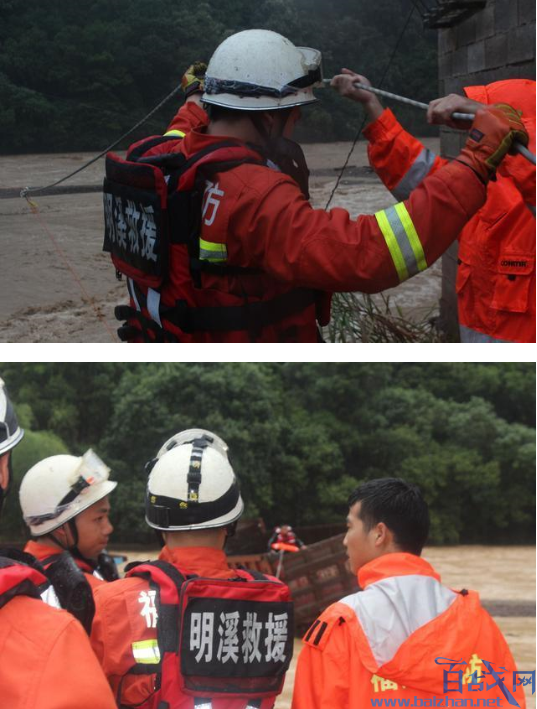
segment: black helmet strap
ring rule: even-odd
[[[192,440],[192,449],[187,478],[187,499],[189,503],[199,503],[199,489],[202,477],[202,460],[204,451],[209,445],[209,441],[204,437]]]

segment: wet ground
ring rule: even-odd
[[[80,167],[94,156],[86,154],[57,154],[2,157],[0,176],[0,245],[3,269],[0,284],[0,342],[115,342],[116,322],[113,315],[114,305],[126,300],[124,283],[117,282],[109,257],[101,251],[103,234],[102,201],[99,191],[32,198],[39,209],[34,213],[26,201],[17,196],[22,187],[48,185]],[[389,206],[395,201],[369,168],[364,143],[359,142],[330,206],[346,207],[353,217]],[[350,143],[306,144],[305,153],[312,172],[311,184],[312,202],[315,207],[325,207],[340,169],[350,149]],[[439,300],[441,269],[438,261],[432,268],[386,294],[406,315],[418,320],[435,309]],[[102,159],[65,183],[87,189],[97,189],[102,182],[104,163]],[[438,139],[425,139],[428,148],[438,150]]]
[[[535,611],[536,589],[536,564],[535,547],[523,546],[502,547],[470,545],[450,547],[430,547],[425,549],[424,556],[441,576],[442,582],[456,590],[464,588],[478,591],[484,605],[488,608],[509,644],[519,670],[532,671],[536,669],[536,624]],[[290,709],[296,663],[302,642],[296,639],[293,661],[287,676],[283,692],[276,703],[275,709]],[[158,554],[158,550],[147,550],[142,552],[125,552],[129,557],[129,561],[153,558]],[[530,694],[531,689],[527,688],[527,709],[535,709],[535,697]]]

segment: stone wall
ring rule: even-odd
[[[535,79],[535,25],[536,11],[535,0],[489,0],[485,8],[455,27],[439,30],[438,45],[439,67],[439,87],[441,96],[451,93],[463,93],[463,86],[486,84],[509,78],[526,78]],[[441,321],[444,328],[455,336],[457,332],[457,317],[455,287],[457,248],[456,243],[444,256],[442,261],[443,277],[441,309]],[[456,156],[465,139],[465,133],[448,129],[441,129],[441,153],[448,158]]]

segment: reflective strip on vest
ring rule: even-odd
[[[141,308],[138,299],[136,295],[135,290],[133,279],[129,278],[127,278],[127,285],[129,293],[134,303],[135,307],[138,312],[141,312]]]
[[[390,208],[377,212],[375,216],[386,242],[401,282],[427,268],[424,252],[418,235],[404,203],[399,203]]]
[[[151,640],[137,641],[132,643],[132,650],[134,658],[138,664],[160,664],[160,653],[157,639],[149,639]]]
[[[42,600],[48,605],[54,608],[61,609],[62,607],[55,590],[53,586],[51,585],[44,590],[40,595]]]
[[[165,133],[164,136],[175,136],[183,138],[185,137],[185,133],[179,130],[178,130],[174,129],[176,130],[171,130]]]
[[[407,199],[415,188],[420,184],[430,171],[437,157],[435,153],[423,147],[423,149],[399,183],[391,192],[396,199],[400,201]]]
[[[147,308],[152,319],[162,328],[162,324],[160,318],[159,308],[160,304],[160,293],[153,289],[149,288],[147,294]]]
[[[200,250],[199,258],[214,263],[225,263],[227,260],[227,248],[225,244],[206,241],[200,238],[199,240]]]
[[[462,343],[509,343],[510,341],[503,340],[495,338],[491,336],[472,329],[462,325],[460,325],[460,338]]]

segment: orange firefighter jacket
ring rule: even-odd
[[[217,253],[222,265],[261,270],[262,275],[226,276],[202,273],[207,305],[222,291],[236,295],[236,305],[244,305],[245,293],[250,302],[278,296],[294,288],[313,289],[327,293],[346,291],[378,292],[396,285],[431,265],[448,247],[466,223],[484,202],[487,190],[470,168],[454,161],[433,174],[418,187],[407,200],[377,213],[352,219],[346,209],[334,208],[328,212],[312,207],[292,178],[276,169],[254,164],[243,164],[215,176],[206,189],[200,243],[206,251]],[[190,157],[197,152],[221,141],[224,137],[205,134],[200,108],[187,103],[169,127],[171,137],[177,135],[177,143],[172,149]],[[294,341],[316,341],[316,307],[312,305],[302,312],[266,329],[261,336],[262,341],[285,339],[285,331],[292,331]],[[146,151],[145,156],[170,151],[170,143]],[[173,305],[176,298],[162,287],[162,301]],[[325,307],[321,322],[327,323],[330,314]],[[169,278],[173,282],[182,276],[179,272]],[[187,132],[188,121],[194,128]]]
[[[499,706],[509,706],[506,696],[486,666],[485,662],[504,679],[504,685],[521,707],[526,707],[521,685],[513,692],[513,672],[517,669],[504,637],[490,616],[481,606],[478,594],[473,591],[456,592],[440,584],[440,577],[424,559],[404,552],[383,555],[362,567],[357,576],[362,590],[337,602],[325,610],[306,633],[297,668],[292,709],[365,709],[375,706],[396,706],[386,702],[407,699],[410,706],[452,706],[458,703],[439,703],[441,698],[462,698],[501,699]],[[454,664],[436,664],[436,657],[442,663],[452,660]],[[413,704],[414,697],[424,702]]]
[[[63,552],[57,548],[50,546],[34,540],[29,540],[24,548],[25,552],[30,554],[39,561],[42,561],[51,557],[56,556]],[[88,569],[88,565],[81,560],[73,556],[73,559],[77,565],[84,573],[85,578],[93,589],[107,582],[102,579],[97,577]]]
[[[0,609],[0,706],[13,709],[114,709],[116,705],[109,686],[90,646],[87,635],[80,624],[68,612],[52,608],[40,600],[24,596],[17,596]]]
[[[154,601],[147,595],[150,588],[148,580],[137,577],[129,577],[100,586],[95,592],[96,611],[92,627],[91,640],[93,648],[116,696],[120,695],[122,706],[137,706],[147,701],[155,690],[156,674],[128,674],[132,670],[148,668],[148,664],[144,664],[143,643],[157,638]],[[158,558],[172,564],[185,573],[194,574],[208,578],[228,579],[235,576],[235,571],[228,566],[225,553],[216,549],[204,547],[176,548],[172,549],[164,546]],[[214,699],[212,709],[237,709],[237,700]],[[185,695],[182,703],[173,709],[194,709],[194,699]],[[259,709],[269,709],[269,703],[265,699]]]
[[[535,342],[535,167],[521,156],[506,156],[497,173],[497,180],[489,183],[486,203],[463,228],[459,237],[459,264],[456,284],[461,342]],[[368,150],[370,163],[396,199],[407,199],[414,189],[428,176],[440,170],[448,162],[424,147],[421,142],[405,131],[388,108],[379,118],[363,131],[370,142]],[[498,81],[486,86],[471,86],[464,89],[469,98],[485,104],[508,103],[522,111],[522,119],[530,137],[529,149],[535,152],[535,82],[525,79]]]

